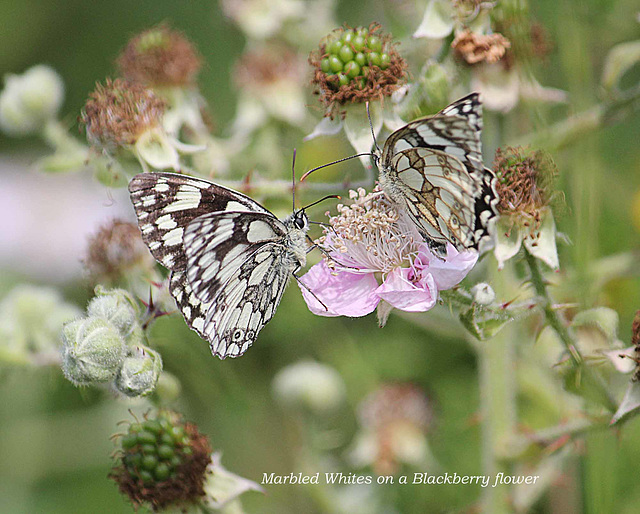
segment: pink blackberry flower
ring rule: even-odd
[[[478,256],[475,251],[458,252],[452,245],[448,245],[447,258],[442,260],[433,255],[411,220],[378,189],[368,194],[362,189],[350,192],[351,205],[338,205],[338,216],[331,216],[325,234],[317,242],[326,252],[326,258],[314,266],[300,280],[308,289],[300,288],[310,310],[317,315],[359,317],[370,313],[378,307],[382,326],[391,307],[411,312],[427,311],[435,305],[440,291],[457,285],[475,265]]]

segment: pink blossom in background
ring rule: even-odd
[[[436,304],[440,291],[454,287],[464,278],[477,262],[478,254],[474,250],[459,252],[451,244],[447,244],[447,258],[442,260],[433,255],[411,221],[384,196],[377,191],[367,194],[361,189],[357,193],[352,191],[350,196],[354,201],[350,206],[338,205],[339,215],[330,218],[331,227],[319,241],[332,260],[329,264],[324,260],[312,267],[300,280],[309,290],[301,286],[302,294],[310,310],[319,316],[339,316],[358,317],[371,313],[382,300],[395,308],[411,312],[421,312],[429,310]]]

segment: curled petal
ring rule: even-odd
[[[331,317],[338,316],[359,317],[371,313],[376,307],[380,298],[375,294],[378,284],[373,273],[366,273],[332,272],[327,266],[324,260],[309,269],[307,273],[300,278],[301,282],[313,292],[312,294],[304,287],[300,286],[303,297],[312,313],[317,315]],[[326,309],[313,295],[317,297],[326,305]]]
[[[421,312],[429,310],[435,305],[438,296],[438,292],[432,275],[428,273],[422,276],[420,280],[413,282],[409,278],[415,272],[408,268],[397,268],[388,274],[382,285],[377,288],[376,292],[379,297],[394,307],[409,312]]]
[[[426,271],[433,276],[433,279],[438,290],[444,290],[449,289],[461,282],[476,264],[478,257],[478,253],[473,250],[458,252],[453,245],[447,242],[447,256],[444,261],[434,256],[429,249],[427,245],[422,246],[414,263],[415,269],[420,272]]]

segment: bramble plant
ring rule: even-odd
[[[202,310],[201,324],[213,324],[208,287],[220,289],[241,273],[244,281],[227,296],[241,322],[258,309],[274,311],[244,291],[262,282],[236,262],[244,247],[262,241],[264,227],[238,227],[230,217],[203,258],[189,216],[206,216],[203,187],[185,184],[170,198],[168,183],[156,183],[152,196],[139,195],[145,208],[157,208],[152,221],[112,218],[86,240],[84,291],[66,297],[70,288],[18,285],[0,300],[0,361],[8,368],[48,368],[106,404],[131,407],[134,417],[114,439],[117,447],[111,478],[132,505],[162,512],[244,512],[239,495],[262,487],[222,468],[218,452],[236,445],[269,463],[277,461],[272,446],[288,446],[282,473],[361,473],[372,487],[355,490],[348,484],[322,483],[299,491],[295,511],[353,512],[354,500],[367,513],[470,509],[489,514],[556,511],[554,493],[562,473],[584,481],[576,465],[583,443],[610,430],[632,431],[629,421],[640,412],[640,312],[637,304],[637,256],[626,241],[617,241],[619,254],[599,259],[596,246],[600,165],[583,139],[638,112],[640,42],[614,45],[603,59],[599,103],[577,99],[575,78],[567,91],[541,86],[547,68],[557,60],[552,32],[535,20],[526,1],[428,0],[420,13],[411,1],[379,9],[385,24],[359,18],[356,26],[336,23],[333,2],[222,1],[223,12],[248,44],[228,69],[237,94],[234,119],[215,118],[199,85],[213,61],[167,21],[134,35],[115,59],[117,69],[97,78],[77,119],[85,141],[76,137],[61,116],[65,90],[62,77],[51,67],[37,64],[20,75],[7,75],[0,97],[0,130],[10,137],[39,136],[52,150],[36,163],[44,174],[89,173],[109,192],[126,187],[135,174],[166,170],[208,180],[243,193],[277,213],[299,209],[302,198],[341,194],[347,198],[328,210],[326,224],[314,204],[307,213],[311,221],[310,266],[296,277],[304,303],[292,300],[298,289],[289,292],[272,323],[240,363],[201,358],[193,346],[176,350],[183,341],[194,339],[173,300],[180,293],[189,298],[188,313]],[[439,499],[406,486],[390,494],[375,477],[447,471],[487,476],[524,474],[544,477],[532,487],[506,482]],[[160,261],[161,244],[176,249],[169,260],[184,287],[177,293]],[[314,176],[291,183],[290,152],[303,142],[298,159]],[[268,495],[246,495],[256,511],[286,511]],[[260,434],[249,433],[250,416],[280,416]],[[178,407],[212,428],[214,445],[177,411]],[[600,507],[587,492],[572,500],[594,512]],[[255,263],[259,271],[277,261],[267,251]],[[329,317],[361,318],[376,310],[379,330],[372,319],[332,321]],[[623,511],[630,504],[612,500],[604,511]],[[246,213],[247,205],[230,201],[227,210]],[[228,244],[221,257],[212,250],[222,240]],[[267,470],[247,469],[255,481]],[[415,327],[423,342],[409,341]],[[481,427],[476,439],[468,435],[476,424]],[[437,351],[438,341],[448,341],[446,351]],[[450,461],[470,457],[457,469]],[[283,412],[267,401],[268,390]],[[314,173],[335,159],[336,166]]]

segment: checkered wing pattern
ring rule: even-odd
[[[213,354],[221,358],[241,356],[254,342],[260,330],[271,318],[281,298],[291,273],[304,264],[304,231],[292,223],[284,223],[259,204],[242,194],[204,180],[173,173],[144,173],[132,178],[129,189],[143,239],[156,259],[171,271],[169,289],[188,325],[210,343]]]
[[[393,199],[404,207],[436,254],[446,256],[446,242],[450,243],[459,250],[472,248],[477,250],[489,242],[489,229],[491,220],[497,215],[496,207],[498,202],[495,173],[483,166],[481,148],[482,112],[478,94],[474,92],[448,106],[436,115],[415,120],[392,133],[385,142],[379,162],[381,188]]]

